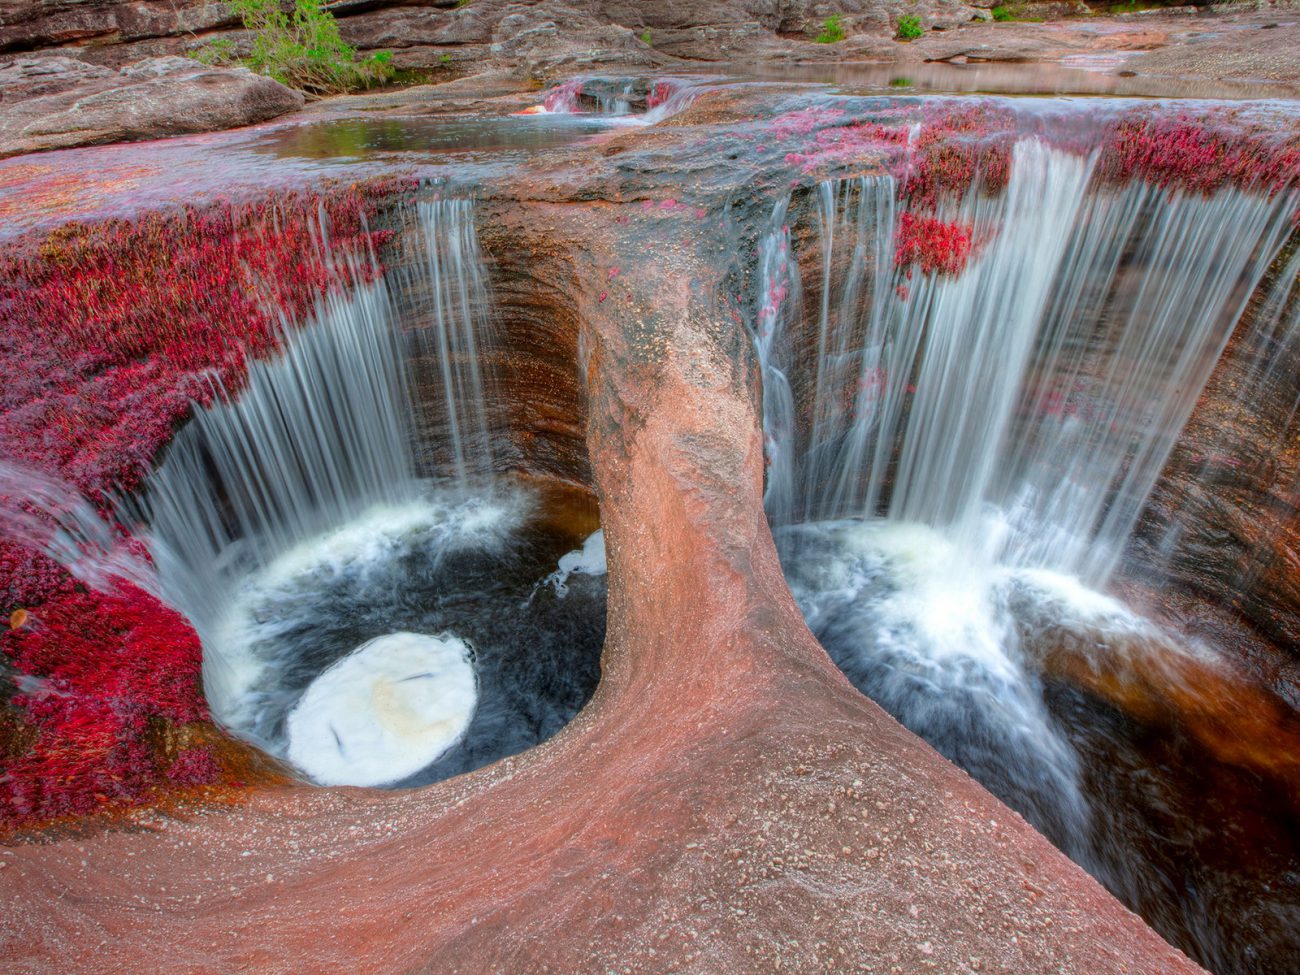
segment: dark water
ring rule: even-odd
[[[477,705],[465,736],[426,768],[391,786],[416,786],[468,772],[541,743],[559,731],[588,701],[597,685],[605,628],[605,575],[574,573],[561,586],[547,580],[564,554],[580,547],[591,523],[543,499],[521,524],[506,532],[483,531],[447,544],[428,544],[428,537],[415,534],[357,568],[321,568],[258,596],[255,607],[258,656],[268,663],[258,706],[256,736],[268,742],[284,741],[286,719],[310,684],[328,668],[371,639],[399,631],[434,635],[451,634],[471,644],[478,687]]]
[[[960,573],[936,578],[935,566],[955,558],[950,552],[918,554],[916,535],[887,549],[888,523],[841,522],[800,524],[777,532],[787,578],[813,632],[851,682],[1015,810],[1174,944],[1218,975],[1289,975],[1300,970],[1300,789],[1295,774],[1300,718],[1283,700],[1209,656],[1189,651],[1100,595],[1071,603],[1043,584],[1044,575],[1002,571],[981,590],[978,578]]]

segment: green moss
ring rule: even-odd
[[[229,38],[219,38],[187,52],[187,56],[208,65],[223,65],[235,63],[238,59],[235,42]]]

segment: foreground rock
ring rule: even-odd
[[[743,171],[683,128],[620,134],[574,160],[571,149],[482,187],[480,224],[521,377],[533,374],[548,399],[579,375],[571,400],[585,402],[586,444],[609,551],[609,626],[600,688],[585,712],[542,747],[426,789],[402,792],[292,788],[259,790],[240,808],[199,808],[189,818],[140,813],[127,829],[0,850],[5,935],[0,960],[23,972],[144,972],[165,960],[168,972],[819,972],[1191,975],[1199,971],[989,794],[852,688],[808,631],[785,583],[762,506],[763,456],[751,341],[720,305],[719,247],[728,227],[715,219]],[[559,472],[585,479],[576,436],[550,428]],[[660,195],[674,179],[693,205]],[[708,193],[712,173],[730,182]]]
[[[276,82],[243,69],[212,68],[189,59],[174,57],[151,58],[117,71],[63,57],[49,56],[16,60],[0,67],[0,157],[37,151],[226,129],[265,121],[302,107],[304,96]]]

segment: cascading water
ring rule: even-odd
[[[412,381],[419,386],[442,390],[435,403],[421,398],[419,441],[422,446],[445,445],[441,466],[435,472],[449,471],[460,490],[488,485],[494,468],[494,446],[490,427],[488,403],[491,395],[481,352],[495,342],[496,325],[474,222],[472,201],[460,197],[419,201],[407,259],[395,274],[403,320],[422,324],[411,332],[412,347],[408,350],[415,372]]]
[[[791,232],[793,197],[779,201],[759,247],[754,337],[764,382],[763,412],[768,468],[765,500],[792,590],[815,634],[854,683],[1026,816],[1074,858],[1137,903],[1146,880],[1133,880],[1132,854],[1099,848],[1078,752],[1096,745],[1064,725],[1045,688],[1045,660],[1063,647],[1090,647],[1093,654],[1195,654],[1204,650],[1179,645],[1100,590],[1115,571],[1165,464],[1218,360],[1293,229],[1296,196],[1225,188],[1208,197],[1137,183],[1114,187],[1096,175],[1094,157],[1026,137],[1015,144],[1005,191],[939,201],[935,224],[969,235],[970,251],[935,275],[909,265],[907,202],[892,174],[821,181],[807,207],[820,266],[802,283]],[[1296,310],[1287,298],[1300,265],[1280,270],[1282,296],[1270,295],[1255,315],[1248,344],[1277,346]],[[1190,932],[1208,957],[1216,934]]]
[[[552,600],[528,600],[532,585],[554,562],[556,540],[524,533],[534,504],[528,495],[495,482],[485,349],[495,343],[492,308],[469,200],[441,198],[419,202],[409,214],[401,267],[368,285],[326,298],[302,330],[288,330],[282,358],[250,367],[246,388],[229,400],[202,411],[179,433],[147,487],[145,509],[165,595],[189,616],[204,643],[204,685],[215,718],[322,783],[370,785],[446,777],[537,743],[568,720],[594,687],[604,586],[595,576],[566,619]]]
[[[348,522],[373,505],[411,501],[419,492],[407,423],[406,384],[389,288],[381,281],[345,295],[329,295],[319,307],[313,320],[288,338],[284,355],[276,361],[250,365],[247,388],[236,399],[199,412],[174,440],[146,492],[157,560],[172,600],[195,622],[201,634],[224,606],[231,580],[270,563],[276,555],[332,526]],[[210,695],[220,700],[218,674],[209,672]]]
[[[897,188],[889,175],[821,184],[818,189],[823,275],[814,360],[798,396],[812,416],[803,432],[788,418],[770,431],[777,456],[796,473],[768,484],[769,512],[791,511],[799,518],[885,515],[938,527],[996,561],[1067,571],[1100,586],[1112,571],[1146,498],[1236,322],[1289,230],[1290,200],[1226,189],[1208,200],[1141,186],[1089,191],[1089,160],[1030,141],[1016,145],[1011,182],[1000,199],[975,198],[951,217],[969,225],[982,246],[963,273],[953,277],[921,276],[908,284],[894,267]],[[768,354],[782,339],[759,340],[766,368],[786,373],[795,365]],[[830,279],[841,248],[852,251],[842,282]]]
[[[1300,496],[1300,478],[1292,465],[1277,462],[1294,449],[1300,414],[1300,379],[1294,367],[1300,355],[1300,252],[1297,248],[1283,266],[1255,311],[1251,327],[1238,337],[1226,356],[1232,383],[1223,400],[1225,413],[1254,423],[1244,435],[1241,423],[1230,423],[1217,416],[1218,433],[1194,461],[1188,472],[1194,483],[1205,486],[1198,504],[1178,506],[1150,541],[1152,549],[1146,556],[1146,573],[1158,579],[1197,573],[1205,563],[1207,548],[1218,556],[1214,561],[1221,569],[1237,563],[1215,598],[1227,605],[1258,588],[1272,558],[1266,550],[1235,552],[1220,539],[1207,536],[1197,523],[1213,500],[1209,486],[1249,471],[1267,488],[1269,513],[1283,524],[1289,516],[1286,500]],[[1278,634],[1280,644],[1290,642],[1287,633]],[[1265,598],[1272,587],[1264,577]]]
[[[129,549],[114,528],[88,500],[67,483],[34,469],[8,460],[0,460],[0,524],[6,541],[43,553],[92,589],[103,590],[111,587],[113,579],[122,579],[155,596],[160,591],[155,569],[136,552]]]

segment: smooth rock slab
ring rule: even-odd
[[[0,157],[67,147],[157,138],[180,134],[221,130],[265,121],[303,107],[304,95],[242,68],[215,68],[181,57],[152,58],[115,72],[58,57],[22,59],[0,69]]]

